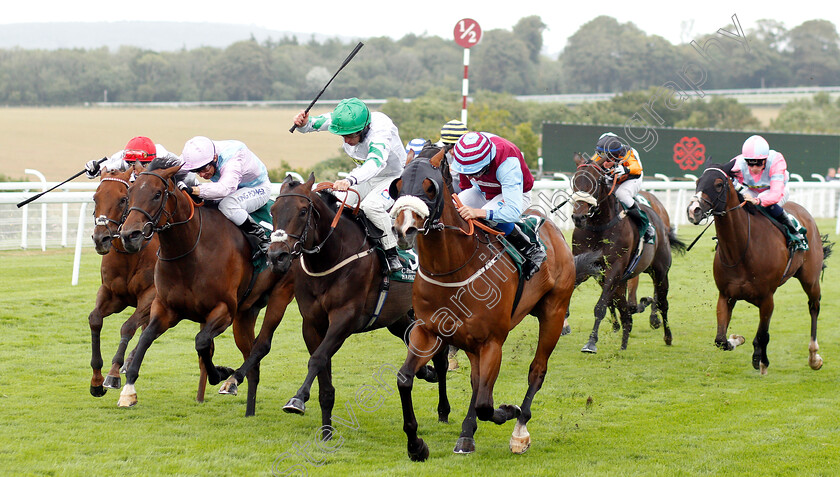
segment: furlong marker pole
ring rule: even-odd
[[[362,42],[359,42],[354,49],[348,56],[341,65],[336,72],[305,110],[305,113],[308,113],[320,97],[342,69],[348,64],[353,57],[357,54],[360,49],[364,46]],[[294,123],[288,132],[293,133],[296,127]]]
[[[466,126],[467,123],[467,100],[469,87],[468,72],[468,68],[469,62],[470,52],[469,48],[464,48],[464,73],[462,87],[462,91],[463,99],[462,103],[461,120]]]

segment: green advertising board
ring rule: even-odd
[[[601,134],[611,131],[621,137],[625,143],[635,148],[639,154],[647,177],[660,173],[670,177],[682,177],[686,174],[700,175],[706,164],[727,162],[739,154],[743,143],[753,132],[694,129],[658,128],[645,128],[643,134],[638,131],[628,131],[639,135],[629,141],[623,126],[555,123],[543,123],[542,146],[543,170],[551,172],[569,172],[574,170],[573,156],[575,152],[585,153],[590,156],[594,154],[594,146]],[[811,173],[825,175],[829,167],[837,168],[840,161],[840,135],[772,133],[758,132],[769,142],[771,148],[783,154],[788,165],[788,171],[811,181]]]

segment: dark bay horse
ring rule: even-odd
[[[606,171],[597,161],[585,160],[579,164],[572,180],[574,206],[572,216],[575,226],[573,234],[573,249],[576,256],[588,252],[599,252],[602,276],[598,278],[602,292],[594,308],[595,322],[588,341],[582,348],[582,352],[597,353],[598,329],[609,305],[615,306],[619,313],[623,331],[621,349],[626,349],[632,327],[632,314],[638,311],[636,304],[628,304],[627,297],[628,281],[644,272],[650,275],[654,285],[653,313],[658,312],[661,316],[665,343],[671,346],[672,336],[668,320],[668,275],[672,259],[671,250],[685,251],[685,244],[679,240],[673,230],[653,208],[639,204],[656,230],[655,244],[644,244],[640,254],[636,253],[641,239],[636,226],[629,217],[624,216],[621,204],[615,196]],[[629,270],[634,257],[638,257],[633,270]],[[655,325],[653,315],[650,324]],[[658,208],[665,210],[659,203]]]
[[[363,230],[346,213],[337,216],[336,212],[341,206],[333,196],[313,191],[314,174],[303,184],[287,177],[271,210],[274,229],[268,260],[276,274],[293,275],[294,293],[303,321],[303,337],[310,354],[307,374],[300,388],[284,407],[285,412],[303,414],[315,377],[319,382],[319,401],[321,409],[324,437],[328,439],[336,390],[332,384],[331,361],[333,356],[351,334],[386,328],[401,340],[405,338],[413,320],[411,308],[411,283],[391,281],[386,298],[380,294],[383,279],[381,259],[369,243]],[[446,350],[441,350],[434,358],[435,370],[424,368],[423,374],[427,380],[438,382],[439,390],[438,418],[447,423],[450,408],[446,393],[445,375],[447,367]],[[269,350],[258,339],[253,353],[243,368],[262,358]],[[269,342],[273,329],[267,332]],[[391,367],[391,373],[396,374],[396,367]]]
[[[96,251],[102,256],[100,271],[102,283],[97,293],[95,306],[89,315],[92,349],[91,366],[94,371],[89,392],[96,397],[104,396],[108,389],[121,389],[120,371],[125,361],[125,353],[129,342],[138,328],[148,323],[151,304],[155,295],[154,278],[154,268],[157,261],[158,240],[156,236],[146,243],[143,249],[137,253],[127,253],[123,247],[117,231],[127,210],[128,190],[134,168],[129,168],[126,172],[102,170],[100,183],[93,196],[95,225],[92,236]],[[104,317],[120,312],[129,306],[136,307],[134,311],[121,327],[118,349],[112,360],[112,365],[106,377],[101,374],[103,362],[101,354],[100,337]]]
[[[201,329],[195,338],[195,350],[212,386],[229,377],[233,369],[213,365],[213,339],[232,324],[235,342],[245,359],[249,356],[254,339],[254,326],[258,311],[268,303],[266,314],[271,320],[274,313],[282,314],[291,299],[291,282],[277,277],[267,269],[257,275],[251,260],[251,249],[239,228],[214,208],[196,206],[187,194],[177,189],[173,178],[180,166],[168,167],[157,159],[151,162],[147,170],[139,174],[129,190],[128,213],[121,229],[121,238],[127,251],[136,252],[155,234],[159,235],[160,247],[155,273],[156,295],[152,303],[149,324],[140,336],[135,356],[126,372],[127,383],[122,390],[119,403],[122,408],[137,404],[135,385],[145,353],[156,338],[184,318],[201,324]],[[246,412],[253,414],[260,368],[256,365],[247,374],[249,384]]]
[[[716,346],[724,350],[732,350],[746,340],[741,336],[726,336],[733,309],[738,300],[744,300],[759,308],[759,324],[753,343],[752,364],[762,375],[766,374],[769,363],[767,352],[770,319],[774,308],[774,292],[792,276],[798,279],[808,298],[808,309],[811,317],[809,352],[809,366],[816,371],[823,365],[816,336],[821,296],[820,276],[833,245],[827,241],[827,236],[821,237],[813,217],[800,205],[789,201],[783,206],[786,211],[796,217],[807,230],[808,250],[789,253],[785,237],[777,227],[750,203],[743,203],[730,178],[718,165],[709,165],[697,181],[696,191],[687,208],[688,220],[695,224],[712,215],[718,240],[713,265],[714,278],[718,289]]]
[[[443,152],[431,147],[421,151],[418,157],[407,164],[401,178],[392,183],[391,196],[399,198],[392,209],[399,246],[406,248],[417,247],[421,265],[412,291],[417,323],[411,330],[408,356],[400,371],[398,386],[401,398],[408,453],[411,460],[422,461],[429,457],[428,445],[417,435],[418,425],[413,408],[412,391],[414,378],[435,352],[452,344],[465,351],[471,363],[471,400],[454,453],[472,453],[475,449],[476,418],[500,424],[512,419],[518,419],[509,444],[514,453],[524,453],[531,444],[526,425],[531,417],[531,402],[545,379],[547,363],[561,333],[575,282],[575,269],[571,250],[559,229],[547,220],[540,230],[540,238],[545,244],[548,258],[530,280],[521,283],[519,274],[497,237],[484,232],[473,233],[457,211],[451,198],[451,176]],[[528,387],[521,407],[505,404],[495,409],[492,391],[500,370],[503,344],[511,330],[529,314],[536,316],[539,322],[539,335],[535,355],[528,374]]]

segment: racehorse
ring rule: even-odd
[[[345,214],[340,214],[341,206],[334,196],[313,191],[314,177],[313,173],[304,184],[286,177],[271,211],[274,229],[268,259],[275,274],[292,274],[295,285],[294,293],[303,320],[302,333],[310,355],[307,375],[299,389],[283,408],[285,412],[303,414],[315,377],[319,379],[319,402],[321,407],[324,438],[329,438],[335,389],[332,383],[331,359],[350,335],[384,327],[401,339],[405,339],[413,318],[411,307],[411,283],[392,281],[383,285],[382,258],[370,245],[362,228]],[[441,350],[434,358],[435,369],[425,368],[422,375],[429,381],[438,381],[439,391],[438,417],[441,422],[447,422],[450,408],[446,393],[445,375],[447,367],[446,350]],[[269,350],[258,340],[248,361],[257,363]],[[387,295],[382,294],[383,287],[387,288]],[[389,373],[396,374],[396,369],[392,368]],[[291,267],[294,260],[299,266]],[[271,329],[267,334],[270,341]]]
[[[644,272],[649,274],[654,284],[653,312],[661,314],[665,345],[672,345],[672,335],[668,321],[668,274],[672,261],[671,250],[684,251],[685,245],[654,209],[643,204],[639,204],[656,230],[655,244],[644,244],[638,253],[641,238],[636,226],[628,217],[625,221],[621,205],[615,196],[606,171],[599,162],[586,159],[579,164],[572,180],[572,198],[574,202],[572,217],[575,224],[573,235],[573,249],[576,256],[588,252],[599,252],[602,276],[598,277],[602,292],[594,308],[595,322],[588,341],[582,348],[582,352],[597,353],[598,329],[609,305],[615,306],[619,313],[623,331],[621,349],[626,349],[632,327],[632,313],[639,311],[635,303],[629,305],[626,298],[628,281]],[[656,326],[653,315],[650,324]],[[658,209],[665,210],[659,203]]]
[[[418,424],[413,410],[412,393],[414,377],[435,352],[452,344],[465,351],[471,363],[471,400],[454,453],[470,453],[475,451],[476,418],[498,424],[517,418],[510,444],[512,452],[524,453],[532,442],[526,426],[531,417],[531,402],[545,379],[548,360],[562,331],[575,281],[575,268],[570,248],[559,229],[547,220],[538,232],[549,256],[536,274],[524,284],[498,237],[485,232],[474,233],[457,211],[450,197],[452,179],[443,152],[434,146],[422,149],[417,158],[408,163],[401,177],[391,184],[391,196],[398,198],[392,209],[398,243],[403,249],[416,246],[421,264],[412,291],[417,324],[411,329],[408,355],[400,371],[398,384],[402,405],[408,453],[411,460],[423,462],[429,455],[428,445],[417,435]],[[539,322],[539,334],[536,352],[528,374],[528,388],[521,407],[505,404],[494,408],[493,389],[500,370],[503,345],[510,331],[529,314],[535,315]]]
[[[767,351],[770,319],[774,308],[774,292],[791,277],[797,277],[808,298],[808,307],[811,319],[809,353],[809,366],[816,371],[823,365],[816,336],[821,296],[820,276],[833,245],[827,241],[827,236],[821,237],[813,217],[800,205],[789,201],[783,207],[807,229],[808,251],[789,252],[785,237],[774,224],[751,204],[743,202],[730,177],[717,165],[713,164],[706,168],[697,182],[696,191],[687,208],[688,220],[696,225],[709,216],[713,217],[718,241],[713,264],[714,277],[719,293],[717,304],[717,329],[715,344],[723,350],[731,350],[745,342],[743,336],[734,335],[726,336],[733,309],[738,300],[744,300],[759,308],[759,324],[753,343],[752,366],[765,376],[769,363]]]
[[[232,324],[235,342],[245,359],[249,356],[254,339],[254,325],[258,312],[268,302],[267,316],[272,319],[274,314],[282,314],[292,297],[290,280],[279,279],[267,269],[257,274],[251,259],[250,247],[240,229],[213,207],[196,207],[191,197],[176,188],[174,177],[180,166],[167,167],[164,162],[157,159],[151,162],[147,170],[138,174],[134,183],[129,189],[128,212],[119,234],[127,252],[138,252],[155,233],[159,236],[160,246],[155,273],[156,295],[152,303],[149,324],[140,336],[135,356],[126,372],[127,383],[123,388],[118,405],[124,408],[137,404],[135,385],[145,353],[156,338],[184,318],[200,323],[201,329],[195,338],[195,347],[210,384],[214,385],[229,377],[233,369],[213,365],[213,339]],[[256,365],[248,373],[248,392],[246,414],[253,414],[260,368]]]
[[[97,293],[95,306],[89,315],[92,349],[91,365],[93,372],[90,389],[91,396],[99,397],[104,396],[108,389],[121,389],[120,369],[124,364],[127,346],[137,328],[148,323],[151,304],[155,294],[153,271],[157,258],[158,240],[156,236],[146,243],[139,253],[129,253],[124,250],[117,231],[127,210],[127,193],[134,168],[129,168],[126,172],[102,170],[100,183],[94,194],[94,228],[92,236],[96,251],[102,256],[100,271],[102,283]],[[103,362],[101,354],[100,337],[104,317],[120,312],[130,305],[136,309],[120,328],[121,339],[117,351],[112,360],[112,365],[106,377],[101,374]],[[204,398],[202,393],[196,398],[200,401]]]

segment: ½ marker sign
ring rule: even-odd
[[[474,19],[466,18],[457,22],[454,31],[455,42],[460,46],[464,48],[469,48],[479,43],[481,38],[482,31],[478,23]]]

